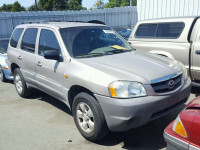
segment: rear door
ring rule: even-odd
[[[10,40],[8,47],[7,55],[10,63],[17,63],[17,65],[19,61],[21,64],[21,60],[19,56],[22,54],[19,52],[21,52],[18,48],[18,46],[21,44],[18,44],[20,40],[21,35],[22,37],[22,33],[24,29],[25,28],[16,28],[13,32],[11,37]]]
[[[200,80],[200,20],[198,20],[197,23],[199,24],[199,28],[197,34],[196,39],[193,45],[191,57],[192,61],[191,71],[192,75],[192,78],[195,80]]]
[[[34,66],[36,56],[35,51],[36,40],[38,32],[38,28],[27,28],[22,38],[20,48],[21,49],[20,54],[18,57],[18,59],[20,62],[20,69],[26,81],[26,82],[30,83],[34,85],[36,84],[35,77],[36,74],[35,65]]]
[[[44,57],[44,52],[50,50],[55,50],[59,52],[60,54],[60,60],[62,60],[62,54],[60,45],[56,35],[56,33],[53,29],[49,28],[42,28],[40,31],[40,35],[38,45],[38,54],[35,61],[36,71],[37,72],[36,77],[37,82],[40,88],[45,92],[51,95],[60,99],[64,99],[62,97],[62,88],[64,76],[64,63],[61,61],[46,59]]]

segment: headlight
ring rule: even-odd
[[[184,80],[186,80],[188,77],[187,69],[186,69],[185,65],[180,62],[177,63],[182,67],[184,76]]]
[[[2,63],[3,66],[8,67],[7,60],[8,62],[8,59],[4,59],[4,61]]]
[[[145,96],[147,95],[145,90],[142,84],[137,82],[121,81],[116,81],[114,82],[109,85],[109,89],[111,97],[122,98],[129,98],[136,97]]]
[[[188,73],[186,68],[185,65],[182,65],[183,69],[184,77],[184,79],[185,81],[188,77]]]

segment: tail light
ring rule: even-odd
[[[173,131],[178,134],[186,138],[188,137],[187,134],[187,133],[181,120],[179,116],[178,116],[174,122],[173,127]]]

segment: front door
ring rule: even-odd
[[[196,80],[200,80],[200,26],[196,37],[195,43],[194,41],[191,57],[192,63],[191,69],[192,77],[192,78]]]
[[[61,61],[47,59],[44,58],[44,52],[50,50],[57,50],[60,54],[60,60],[62,60],[62,54],[61,49],[59,45],[59,43],[57,39],[56,34],[53,29],[41,29],[40,32],[40,36],[38,44],[38,54],[36,57],[35,63],[36,69],[36,80],[40,88],[45,92],[59,99],[63,99],[62,95],[62,85],[64,77],[64,63]]]

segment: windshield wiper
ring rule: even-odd
[[[105,54],[114,54],[128,52],[133,51],[133,49],[127,50],[121,49],[117,49],[115,50],[109,51],[102,53]]]
[[[104,54],[102,53],[88,53],[84,54],[81,54],[74,57],[81,57],[86,56],[87,57],[96,56],[100,56]]]

